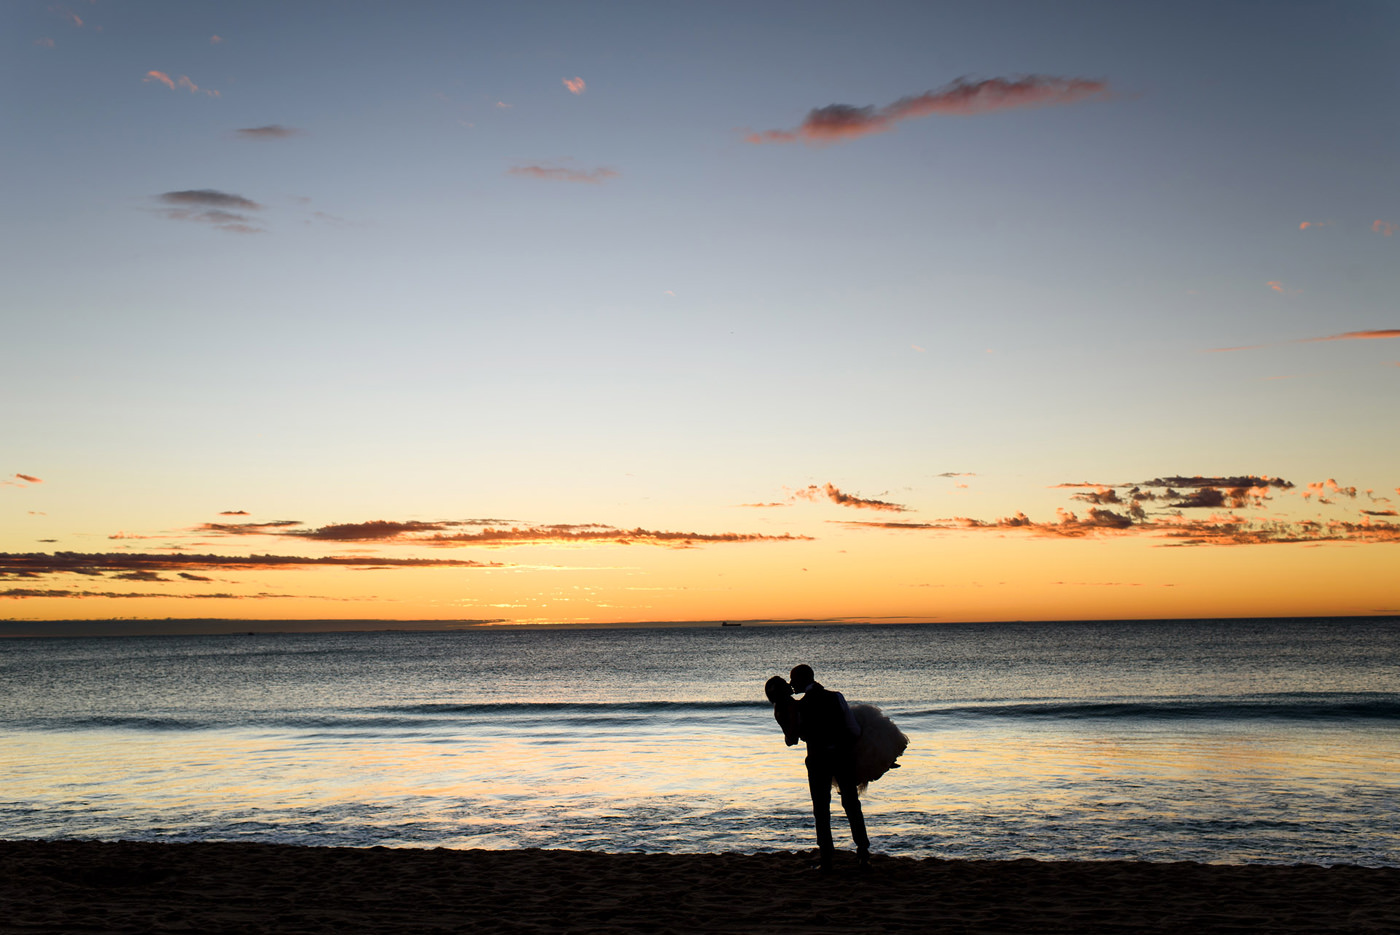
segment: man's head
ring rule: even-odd
[[[790,673],[790,683],[794,692],[800,693],[805,691],[814,681],[814,673],[812,668],[804,663],[793,667]]]

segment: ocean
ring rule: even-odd
[[[313,845],[700,852],[797,850],[814,847],[801,748],[786,748],[761,689],[766,678],[807,661],[826,686],[885,709],[912,741],[900,767],[871,785],[863,798],[875,852],[899,855],[989,859],[1082,859],[1400,866],[1400,620],[1395,618],[760,627],[284,634],[0,640],[0,839],[250,840]],[[837,847],[851,847],[838,802],[833,805]]]

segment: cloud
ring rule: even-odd
[[[222,96],[219,91],[210,89],[202,89],[191,79],[187,76],[181,75],[178,79],[174,79],[167,73],[157,70],[149,70],[143,77],[142,81],[147,83],[154,82],[162,84],[172,90],[180,89],[187,90],[191,93],[202,93],[208,96],[216,97]]]
[[[844,493],[829,482],[820,487],[812,485],[794,492],[794,497],[815,502],[824,499],[848,507],[881,511],[907,512],[908,508],[902,505],[875,499],[868,499]]]
[[[1326,342],[1348,340],[1368,340],[1387,339],[1400,337],[1400,329],[1375,329],[1342,333],[1330,336],[1302,339],[1296,343]]]
[[[704,533],[652,530],[640,528],[624,529],[601,525],[558,524],[546,526],[513,527],[509,529],[488,528],[475,532],[438,534],[421,541],[432,545],[455,546],[470,545],[499,546],[533,544],[573,545],[584,544],[613,544],[620,545],[647,544],[678,548],[689,548],[698,544],[759,542],[764,541],[804,541],[811,537],[790,534],[772,535],[727,532],[721,533]]]
[[[221,44],[224,41],[222,37],[216,34],[210,37],[210,44],[215,45]]]
[[[157,70],[149,70],[143,79],[144,82],[156,81],[165,85],[172,90],[176,87],[175,82],[169,75]]]
[[[167,219],[207,223],[224,230],[237,233],[265,233],[248,215],[238,212],[263,210],[263,206],[243,196],[210,189],[200,189],[167,192],[154,197],[168,206],[160,211]]]
[[[132,592],[86,591],[63,589],[47,589],[14,588],[0,591],[0,598],[20,599],[37,598],[98,598],[109,599],[132,598],[219,599],[224,600],[237,599],[306,598],[312,596],[306,595],[278,594],[264,592],[253,594],[216,593],[198,594],[190,594],[151,592]]]
[[[1022,512],[992,520],[956,516],[927,523],[877,523],[845,525],[904,530],[987,532],[1067,539],[1131,536],[1158,539],[1163,546],[1246,545],[1343,542],[1356,543],[1400,543],[1400,524],[1385,521],[1395,511],[1362,509],[1363,521],[1319,518],[1316,513],[1291,516],[1277,510],[1260,518],[1252,518],[1243,512],[1275,507],[1274,496],[1299,497],[1294,503],[1332,506],[1335,502],[1322,494],[1356,499],[1357,487],[1341,485],[1334,479],[1308,484],[1302,491],[1285,479],[1260,475],[1229,476],[1166,476],[1133,485],[1060,484],[1056,488],[1081,490],[1070,498],[1093,503],[1086,515],[1059,508],[1053,520],[1037,521]],[[1127,504],[1127,510],[1100,508],[1103,503]],[[1186,514],[1206,510],[1212,511],[1206,517]],[[1148,506],[1157,502],[1165,505],[1149,512]]]
[[[589,170],[581,170],[558,166],[540,165],[524,165],[513,167],[507,170],[507,174],[523,177],[555,181],[575,182],[593,184],[599,184],[613,178],[618,177],[619,173],[613,169],[602,167]]]
[[[260,141],[283,139],[304,134],[303,129],[274,124],[259,127],[245,128],[240,128],[235,131],[240,139],[244,139]]]
[[[1372,329],[1348,332],[1325,336],[1297,339],[1289,341],[1275,342],[1253,345],[1216,348],[1211,349],[1212,352],[1227,352],[1256,349],[1291,344],[1359,340],[1380,340],[1400,337],[1400,329]]]
[[[1397,224],[1377,219],[1373,223],[1371,229],[1375,232],[1387,237],[1392,236],[1397,228]]]
[[[1265,284],[1272,290],[1279,293],[1284,293],[1285,289],[1280,281],[1270,281]]]
[[[36,39],[33,41],[33,45],[41,48],[52,49],[56,47],[55,39],[45,37],[45,38]]]
[[[380,520],[302,528],[299,521],[282,520],[265,523],[220,524],[208,523],[195,528],[197,532],[237,536],[264,535],[324,542],[370,542],[441,547],[526,545],[531,544],[653,544],[687,548],[693,544],[796,540],[806,537],[787,535],[767,535],[729,532],[713,533],[619,528],[601,524],[511,524],[507,520],[474,519],[458,521],[398,521]]]
[[[575,77],[571,79],[567,78],[562,79],[563,84],[573,95],[582,95],[586,89],[586,82],[580,77]]]
[[[23,487],[43,483],[41,479],[34,476],[21,473],[17,473],[11,478],[0,480],[0,486],[8,486]]]
[[[196,527],[197,531],[214,533],[226,535],[249,535],[266,534],[290,527],[303,525],[302,521],[284,520],[276,520],[258,523],[207,523]],[[227,515],[247,515],[240,512]]]
[[[1334,502],[1325,498],[1328,493],[1353,499],[1357,497],[1358,492],[1355,486],[1342,487],[1334,478],[1329,478],[1323,481],[1306,484],[1306,491],[1302,494],[1304,501],[1316,495],[1321,503],[1329,503]]]
[[[742,508],[784,508],[792,506],[789,502],[778,501],[780,502],[760,502],[737,504]]]
[[[803,142],[812,145],[838,142],[892,130],[899,121],[936,115],[965,116],[1006,110],[1068,104],[1106,95],[1107,83],[1092,80],[1032,75],[1013,79],[999,78],[977,81],[960,78],[943,88],[904,98],[884,107],[835,104],[811,110],[798,128],[790,131],[774,130],[748,134],[746,140],[754,144]]]
[[[119,552],[99,553],[56,552],[52,553],[0,553],[0,577],[34,578],[66,574],[79,574],[91,577],[110,575],[129,578],[132,574],[157,575],[162,572],[241,571],[260,569],[290,569],[316,567],[385,568],[460,567],[464,568],[501,567],[500,563],[438,558],[390,558],[375,556],[333,556],[313,557],[267,554],[232,556],[205,554],[159,554]],[[162,580],[144,576],[141,580]]]
[[[231,510],[227,511],[223,511],[218,515],[231,516],[244,516],[249,515],[247,511],[241,510]]]
[[[21,473],[17,473],[13,476],[21,480],[31,484],[38,484],[43,482],[39,477],[34,476]]]
[[[224,208],[236,208],[244,210],[260,210],[263,206],[242,196],[209,189],[169,191],[158,196],[162,201],[172,204]]]

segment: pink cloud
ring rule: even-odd
[[[1315,338],[1301,339],[1300,343],[1326,342],[1333,341],[1386,339],[1400,337],[1400,329],[1375,329],[1371,330],[1356,331]]]
[[[1372,225],[1372,231],[1387,237],[1392,236],[1397,228],[1397,224],[1380,220],[1375,220]]]
[[[216,34],[210,37],[210,43],[215,45],[220,44],[224,41],[222,37]]]
[[[936,115],[965,116],[1008,110],[1067,104],[1107,95],[1107,83],[1099,81],[1033,75],[1015,79],[995,78],[973,83],[961,78],[940,89],[904,98],[884,107],[835,104],[811,110],[798,128],[790,131],[774,130],[748,134],[746,140],[754,144],[803,142],[810,145],[838,142],[892,130],[899,121]]]
[[[586,89],[586,82],[580,77],[575,77],[571,79],[567,78],[562,79],[563,84],[573,95],[582,95]]]
[[[1285,289],[1280,281],[1270,281],[1265,284],[1272,290],[1279,293],[1284,293]]]
[[[180,89],[187,90],[191,93],[203,93],[208,96],[217,97],[221,96],[219,91],[210,89],[202,89],[187,76],[182,75],[177,79],[172,79],[170,75],[158,70],[149,70],[143,78],[143,82],[159,82],[171,90]]]
[[[1297,339],[1290,341],[1274,342],[1252,345],[1217,348],[1210,349],[1213,352],[1226,352],[1257,349],[1285,344],[1310,343],[1356,340],[1376,340],[1400,337],[1400,329],[1371,329],[1365,330],[1341,333],[1333,335]]]
[[[581,170],[564,167],[543,165],[527,165],[513,167],[506,171],[508,175],[546,180],[594,184],[600,184],[610,179],[618,177],[619,173],[613,169],[601,167],[590,170]]]
[[[176,86],[175,81],[166,73],[156,70],[149,70],[143,79],[146,82],[156,81],[163,84],[173,90]]]

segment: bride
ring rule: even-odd
[[[890,719],[875,705],[854,702],[849,706],[861,731],[854,748],[856,782],[861,788],[885,774],[888,770],[900,767],[896,760],[907,749],[908,739]],[[790,684],[780,676],[774,676],[765,683],[765,694],[774,707],[774,718],[783,730],[785,742],[789,747],[798,743],[801,732],[799,707]]]

